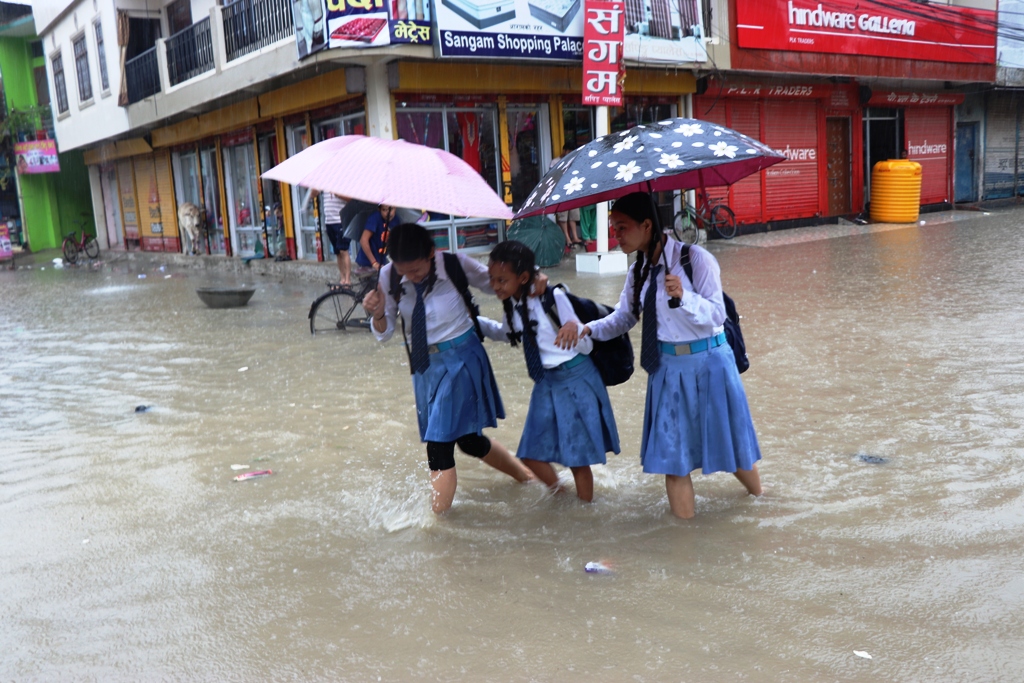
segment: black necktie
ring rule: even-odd
[[[648,288],[644,298],[642,317],[642,332],[640,362],[642,368],[650,374],[656,371],[660,364],[660,350],[657,335],[657,316],[656,309],[657,277],[661,268],[661,264],[651,267],[649,275]]]
[[[425,307],[423,296],[427,283],[414,284],[417,296],[412,316],[412,343],[410,355],[413,373],[423,373],[428,369],[430,364],[427,337]]]
[[[545,372],[536,338],[536,322],[530,323],[527,310],[527,304],[525,299],[520,305],[520,315],[523,326],[523,343],[526,362],[529,375],[533,381],[538,382],[544,378]]]

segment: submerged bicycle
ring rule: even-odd
[[[331,284],[329,291],[319,296],[312,304],[308,315],[312,334],[331,332],[346,332],[349,328],[370,329],[370,318],[362,308],[362,302],[366,295],[377,287],[378,277],[376,271],[362,276],[356,276],[358,280],[356,286]]]

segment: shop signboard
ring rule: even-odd
[[[707,62],[702,6],[714,0],[640,0],[626,0],[625,58],[631,62],[671,64],[689,62]]]
[[[583,0],[446,0],[434,0],[438,35],[436,54],[442,57],[499,58],[579,61],[583,54],[583,14],[580,10]]]
[[[994,11],[900,0],[866,3],[861,0],[736,0],[737,40],[741,48],[765,49],[853,55],[866,55],[932,61],[979,64],[994,64],[995,56],[997,15]]]
[[[40,140],[36,141],[15,142],[15,157],[18,172],[22,174],[60,173],[60,168],[55,140]]]
[[[622,53],[624,34],[625,6],[621,0],[586,0],[585,11],[582,104],[587,105],[621,107],[623,103],[622,86],[624,75]]]
[[[871,107],[889,107],[887,108],[914,106],[951,106],[960,104],[965,100],[965,95],[960,93],[913,92],[892,91],[873,92],[865,105]]]
[[[298,53],[300,60],[324,49],[379,47],[402,43],[431,45],[431,22],[432,0],[291,0]]]

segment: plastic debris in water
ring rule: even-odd
[[[863,462],[870,464],[884,464],[888,462],[888,459],[883,457],[865,454],[858,454],[858,458]]]
[[[229,467],[233,470],[242,470],[247,469],[250,467],[248,465],[238,464],[233,464]]]
[[[138,277],[138,279],[144,279],[147,277],[146,274],[139,274]]]
[[[273,474],[272,470],[262,470],[256,471],[246,472],[242,474],[238,475],[233,478],[234,481],[243,481],[259,477],[268,476]]]
[[[612,574],[612,569],[606,563],[598,561],[596,562],[588,562],[585,566],[585,572],[595,574]]]
[[[137,413],[144,413],[150,410],[152,406],[141,405],[139,405],[135,407],[134,412]]]
[[[852,652],[857,656],[868,660],[872,659],[872,656],[868,653],[864,651],[856,651],[856,650]]]
[[[244,366],[244,367],[238,369],[238,372],[244,372],[248,370],[249,369],[248,366]]]

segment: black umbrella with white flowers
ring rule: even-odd
[[[689,189],[708,186],[729,185],[772,165],[784,161],[785,157],[761,142],[731,129],[705,121],[683,118],[675,118],[636,127],[599,138],[564,156],[542,179],[516,214],[516,218],[563,211],[614,199],[637,191],[652,192]]]

